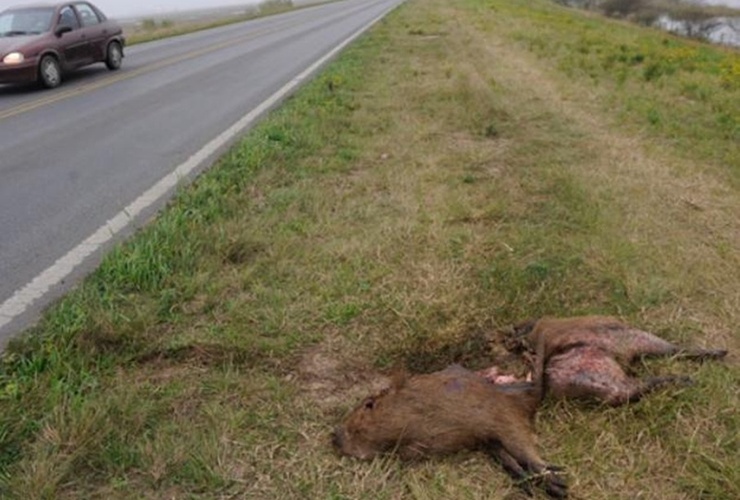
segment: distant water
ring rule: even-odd
[[[716,31],[711,33],[707,38],[711,41],[722,44],[740,47],[740,17],[734,18],[721,18],[725,22]],[[711,5],[725,6],[740,9],[740,0],[700,0],[701,3],[705,3]]]
[[[727,45],[735,47],[740,47],[740,17],[730,18],[726,17],[714,18],[699,22],[682,21],[672,19],[667,15],[661,15],[652,25],[673,33],[685,36],[691,36],[703,38],[713,43]]]
[[[710,5],[719,5],[731,7],[740,9],[740,0],[701,0],[697,3],[702,3]]]
[[[708,19],[701,21],[690,21],[676,20],[665,14],[659,17],[653,24],[653,26],[679,35],[697,38],[701,38],[713,43],[736,47],[740,47],[740,17],[720,17]],[[573,7],[591,9],[595,4],[594,0],[553,0],[558,3]],[[720,5],[740,9],[740,0],[696,0],[697,4]]]

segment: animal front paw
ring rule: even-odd
[[[550,496],[554,498],[568,498],[568,487],[565,478],[559,473],[563,471],[563,468],[555,465],[547,465],[543,471],[537,474],[536,479]]]

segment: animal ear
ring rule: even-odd
[[[390,375],[391,381],[391,389],[398,391],[404,387],[408,378],[408,374],[404,368],[400,367],[395,367]]]
[[[534,319],[530,319],[525,321],[524,321],[514,325],[513,328],[513,334],[518,337],[522,337],[529,334],[534,328],[538,320]]]

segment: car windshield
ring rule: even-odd
[[[40,34],[49,30],[52,22],[54,12],[54,8],[28,8],[26,9],[18,9],[6,10],[0,14],[0,37],[18,36]]]

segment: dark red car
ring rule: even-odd
[[[64,73],[80,67],[103,61],[109,69],[115,70],[121,67],[125,42],[120,25],[108,19],[97,7],[86,1],[72,1],[58,4],[26,6],[7,9],[0,14],[0,83],[17,83],[37,81],[45,87],[52,88],[59,86]]]

